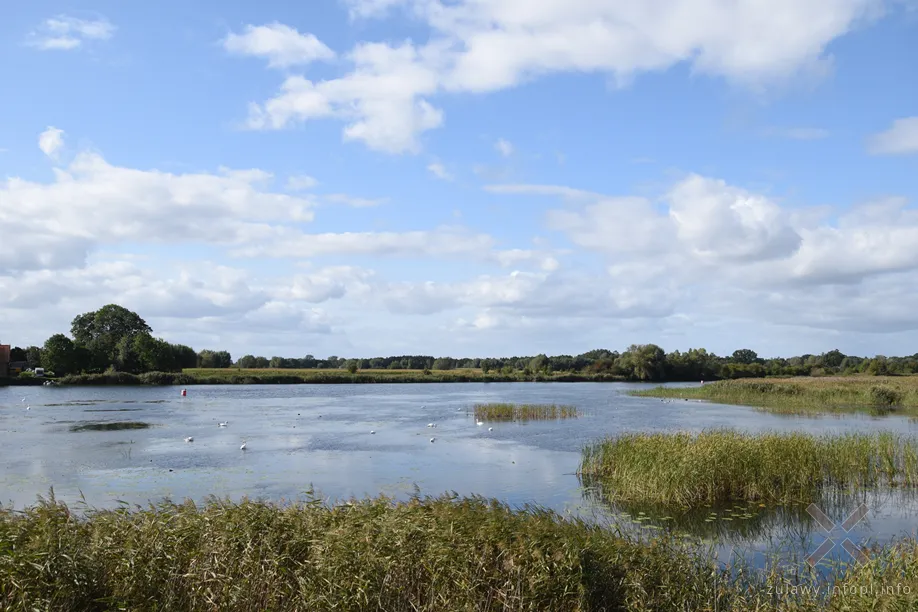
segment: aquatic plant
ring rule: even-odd
[[[814,500],[827,490],[855,489],[882,486],[915,486],[918,482],[918,441],[892,433],[826,435],[816,436],[799,433],[769,433],[756,435],[727,430],[709,430],[699,433],[629,433],[588,445],[583,450],[579,473],[601,480],[609,498],[628,501],[691,506],[739,501],[797,502]]]
[[[474,416],[481,421],[516,421],[561,419],[578,417],[579,413],[576,407],[568,405],[544,404],[483,403],[474,405]]]

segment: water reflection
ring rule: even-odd
[[[707,545],[722,564],[744,563],[759,569],[776,564],[786,566],[805,563],[809,555],[818,561],[817,574],[828,575],[836,565],[853,561],[851,555],[841,544],[847,539],[861,548],[871,548],[902,537],[914,536],[918,509],[918,491],[889,489],[853,492],[832,491],[808,502],[783,504],[743,503],[713,505],[690,509],[615,501],[599,480],[584,478],[582,492],[586,503],[603,509],[605,521],[615,528],[639,538],[667,534],[696,545]],[[812,503],[831,521],[826,527],[807,510]],[[827,539],[836,544],[822,557],[814,558]],[[861,504],[866,505],[867,513],[857,522],[854,514]],[[846,530],[843,523],[850,518],[852,524]]]

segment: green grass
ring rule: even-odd
[[[755,435],[726,430],[711,430],[699,434],[679,433],[631,433],[585,446],[579,473],[602,482],[606,494],[613,500],[691,507],[740,501],[781,502],[810,502],[829,491],[887,486],[915,486],[918,482],[918,441],[891,433],[812,436],[800,433],[775,433]]]
[[[474,405],[474,412],[476,419],[483,421],[516,421],[539,420],[552,420],[578,417],[579,413],[576,407],[567,405],[545,404],[482,403]]]
[[[852,376],[815,378],[808,377],[769,379],[743,379],[708,383],[701,386],[684,388],[672,387],[662,387],[632,392],[634,396],[712,401],[719,403],[755,406],[771,412],[794,414],[832,411],[843,412],[859,411],[880,414],[899,412],[912,415],[918,414],[918,376],[885,377]]]
[[[75,512],[52,497],[19,512],[0,508],[0,608],[11,611],[64,610],[75,612],[102,610],[364,611],[541,611],[566,612],[695,610],[700,611],[853,611],[905,609],[918,594],[918,544],[908,539],[873,553],[868,564],[840,569],[837,585],[858,588],[853,595],[835,596],[826,603],[813,595],[775,596],[767,585],[807,582],[808,578],[774,568],[758,573],[742,568],[719,569],[702,551],[686,549],[665,536],[641,541],[626,538],[600,527],[537,508],[512,509],[491,499],[446,497],[417,499],[397,504],[383,497],[328,507],[317,501],[285,506],[248,501],[237,503],[213,500],[201,505],[164,503],[146,508]],[[862,594],[861,587],[899,587],[899,593]],[[903,584],[911,594],[902,596]]]

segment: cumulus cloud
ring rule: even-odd
[[[382,15],[397,4],[405,7],[426,24],[432,34],[426,43],[359,43],[346,57],[354,68],[341,76],[317,82],[298,75],[288,77],[275,97],[251,106],[248,123],[254,129],[280,129],[297,122],[329,118],[345,120],[344,139],[361,141],[372,149],[394,153],[418,151],[420,135],[443,124],[444,115],[431,101],[437,94],[490,92],[507,89],[552,73],[602,73],[624,83],[639,73],[662,70],[684,62],[696,73],[725,78],[745,86],[761,88],[804,74],[823,74],[831,60],[825,51],[828,44],[880,14],[884,0],[780,0],[776,3],[748,0],[726,4],[713,0],[657,0],[637,6],[626,0],[546,0],[522,7],[518,0],[456,0],[351,0],[351,14],[367,17]]]
[[[52,158],[56,158],[60,149],[63,147],[64,142],[63,137],[64,131],[50,125],[45,131],[40,134],[38,142],[40,148],[45,155]]]
[[[871,136],[868,140],[868,151],[874,155],[898,155],[918,153],[918,116],[896,119],[889,129]]]
[[[279,23],[273,23],[268,25],[258,26],[247,25],[242,34],[229,33],[223,41],[224,48],[230,53],[264,58],[268,60],[268,66],[274,68],[282,68],[324,60],[331,60],[336,54],[313,34],[301,34],[295,29]]]
[[[40,27],[30,33],[28,44],[42,50],[72,50],[81,47],[85,41],[104,40],[111,38],[117,28],[104,18],[93,20],[86,20],[64,15],[58,15],[44,21]]]

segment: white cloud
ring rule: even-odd
[[[70,50],[78,48],[87,40],[105,40],[111,38],[117,28],[104,18],[95,20],[85,20],[64,15],[58,15],[43,22],[41,26],[30,34],[28,44],[42,50]]]
[[[427,169],[432,175],[441,180],[447,181],[451,181],[454,179],[453,175],[449,172],[441,162],[432,162],[427,167]]]
[[[542,0],[535,4],[511,0],[459,0],[448,2],[437,0],[372,1],[356,0],[350,3],[352,15],[379,16],[394,5],[406,5],[430,28],[431,36],[424,45],[360,42],[348,56],[354,68],[341,77],[315,82],[298,75],[287,78],[275,98],[250,107],[249,126],[258,129],[279,129],[301,121],[331,118],[345,120],[344,139],[361,141],[370,148],[391,153],[417,152],[420,135],[443,124],[443,113],[430,102],[436,94],[499,91],[553,73],[603,73],[622,83],[643,72],[664,70],[678,64],[687,63],[694,73],[722,77],[757,90],[802,75],[822,75],[831,61],[825,49],[833,41],[880,14],[884,0],[746,0],[725,4],[717,0],[653,0],[638,6],[627,0]]]
[[[868,151],[874,155],[897,155],[918,153],[918,116],[896,119],[888,130],[875,134],[868,139]]]
[[[287,184],[287,189],[293,191],[299,191],[311,189],[318,185],[318,181],[314,177],[307,175],[297,175],[288,177]]]
[[[348,56],[355,66],[354,71],[343,78],[313,82],[301,76],[291,76],[285,80],[278,95],[262,105],[251,105],[248,126],[254,129],[281,129],[295,122],[313,119],[335,117],[348,121],[343,133],[344,140],[360,140],[371,148],[393,153],[413,152],[419,150],[418,134],[442,125],[442,113],[421,96],[435,92],[437,87],[437,72],[428,65],[427,50],[419,50],[409,43],[394,48],[380,43],[361,43]]]
[[[231,53],[266,58],[270,68],[282,68],[324,60],[329,60],[335,58],[335,53],[311,33],[301,34],[296,29],[277,23],[259,26],[247,25],[242,34],[230,33],[223,41],[224,48]]]
[[[44,154],[55,160],[64,143],[63,138],[64,131],[50,125],[45,131],[40,134],[38,142],[40,148]]]
[[[34,269],[83,266],[88,253],[99,246],[126,243],[201,243],[219,245],[243,244],[273,235],[277,224],[304,222],[312,220],[314,203],[310,200],[262,190],[260,185],[271,175],[259,170],[232,171],[224,169],[218,174],[172,174],[154,170],[140,170],[112,165],[98,154],[82,152],[65,168],[55,168],[55,180],[49,184],[11,178],[0,184],[0,227],[4,228],[4,238],[0,243],[0,272]],[[52,155],[57,148],[53,138],[47,138],[44,149]]]
[[[495,149],[499,152],[502,157],[508,157],[512,155],[514,151],[514,146],[508,141],[504,139],[499,139],[495,144]]]

